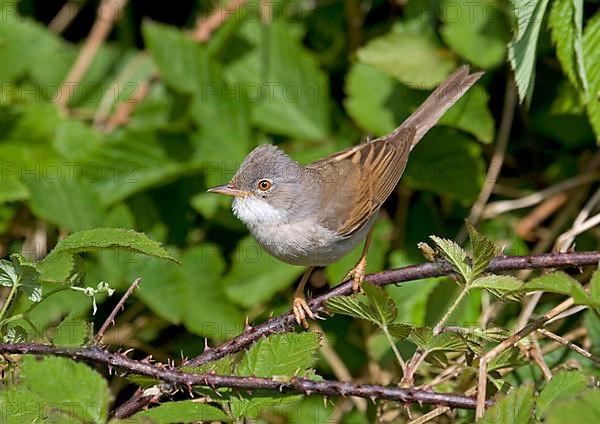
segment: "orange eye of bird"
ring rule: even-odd
[[[269,190],[272,186],[272,184],[269,180],[263,179],[258,182],[258,187],[261,191],[265,191]]]

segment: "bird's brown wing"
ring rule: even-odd
[[[415,128],[403,128],[381,138],[343,150],[307,166],[307,168],[317,172],[321,182],[322,192],[320,209],[326,218],[322,220],[322,224],[347,238],[367,223],[372,214],[378,210],[395,188],[405,168],[412,143],[416,132]]]

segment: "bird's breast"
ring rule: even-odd
[[[322,266],[336,262],[348,253],[364,239],[371,225],[367,225],[348,238],[344,238],[310,218],[292,220],[289,215],[282,211],[278,211],[262,199],[241,198],[235,200],[233,206],[234,213],[247,227],[260,246],[275,257],[284,262],[296,265],[307,266]]]

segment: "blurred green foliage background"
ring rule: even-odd
[[[433,88],[463,62],[487,73],[416,147],[402,181],[378,222],[369,258],[369,273],[423,261],[415,246],[432,234],[455,239],[483,187],[501,122],[514,115],[508,146],[492,200],[520,197],[586,172],[593,176],[570,195],[560,222],[553,213],[541,222],[542,230],[520,235],[515,228],[532,209],[513,210],[481,222],[482,232],[505,246],[505,253],[522,254],[538,249],[548,230],[556,236],[568,228],[597,179],[600,111],[596,97],[600,87],[600,18],[595,1],[509,2],[501,0],[311,1],[248,2],[200,42],[217,2],[191,0],[156,4],[134,0],[104,19],[116,21],[109,37],[93,55],[89,69],[75,82],[68,77],[95,21],[98,1],[78,2],[70,13],[60,0],[1,0],[0,15],[0,257],[18,251],[33,259],[42,257],[69,232],[102,227],[137,229],[162,242],[182,265],[122,252],[83,255],[77,276],[85,287],[104,281],[121,292],[139,275],[143,283],[106,340],[111,344],[134,347],[159,359],[201,353],[205,336],[211,345],[241,333],[246,318],[256,322],[288,310],[293,287],[303,270],[272,259],[256,245],[230,211],[230,200],[205,193],[207,187],[227,182],[247,153],[259,143],[276,143],[303,163],[392,130],[415,109]],[[359,376],[368,358],[390,363],[392,356],[384,340],[359,323],[336,316],[321,324],[332,344],[352,372]],[[80,292],[65,290],[37,307],[32,320],[43,332],[67,325],[75,330],[54,343],[79,344],[88,337],[92,303]],[[456,288],[439,280],[415,282],[387,289],[399,307],[399,319],[417,326],[436,322]],[[314,274],[309,287],[313,295],[336,285],[358,257],[358,252]],[[475,292],[452,319],[462,325],[476,324],[482,311],[481,296]],[[599,248],[598,230],[577,237],[577,250]],[[521,106],[511,107],[513,61]],[[99,323],[117,301],[99,299]],[[573,30],[578,15],[583,19],[583,33]],[[509,307],[499,326],[514,320]],[[318,362],[321,375],[330,373],[326,361]],[[71,19],[64,29],[57,20]]]

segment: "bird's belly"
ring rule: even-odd
[[[343,238],[324,227],[306,222],[299,222],[292,224],[266,225],[253,226],[249,228],[251,233],[260,245],[273,256],[284,262],[296,265],[309,266],[323,266],[336,262],[356,247],[366,236],[373,222],[368,223],[348,238]]]

